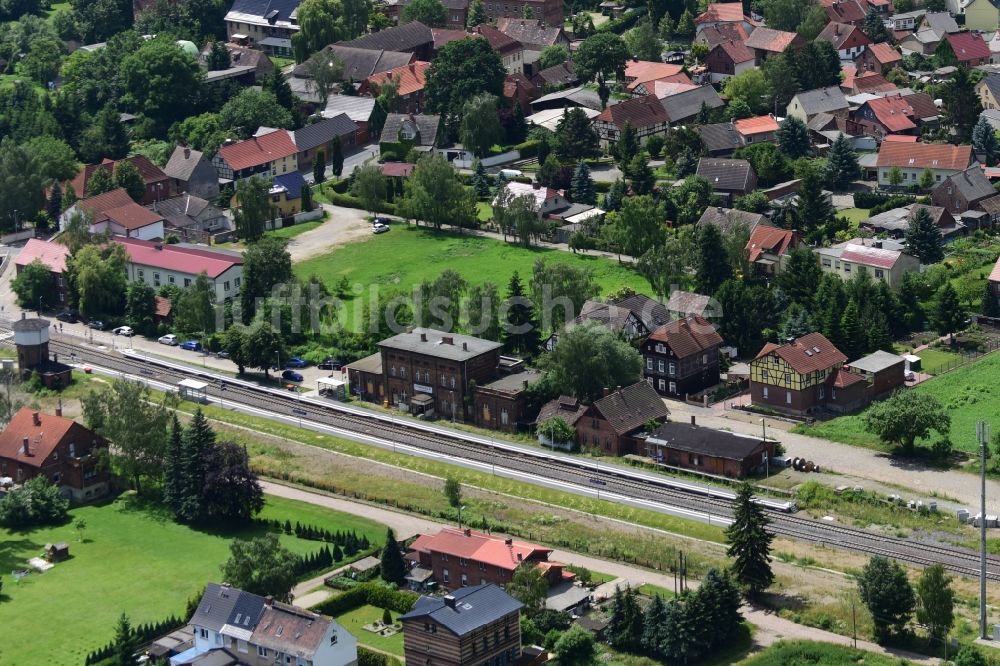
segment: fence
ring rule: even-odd
[[[926,366],[922,368],[923,372],[937,376],[946,373],[963,366],[976,361],[988,354],[1000,349],[1000,339],[993,338],[989,338],[981,346],[983,351],[965,352],[947,352],[957,355],[957,358],[947,360],[932,366]]]

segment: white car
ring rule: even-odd
[[[175,346],[179,344],[177,336],[173,334],[167,334],[158,338],[158,343],[171,346]]]
[[[372,224],[372,230],[373,234],[379,234],[384,233],[390,231],[390,227],[382,223],[375,222],[377,223]]]
[[[134,335],[134,331],[131,327],[127,326],[121,326],[112,330],[113,334],[127,337],[131,337]]]

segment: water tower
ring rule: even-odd
[[[57,356],[50,359],[49,350],[49,335],[50,321],[42,318],[28,318],[22,311],[22,318],[12,324],[17,352],[18,366],[22,380],[30,377],[33,372],[37,372],[47,388],[60,388],[70,384],[72,367],[59,362]]]

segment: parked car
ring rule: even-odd
[[[200,342],[196,340],[187,340],[180,345],[180,348],[185,350],[192,351],[202,351],[202,346]]]
[[[377,216],[373,218],[373,224],[380,224],[388,226],[392,223],[392,219],[387,217],[381,216]]]
[[[308,362],[303,359],[299,357],[292,357],[287,360],[285,364],[285,368],[304,368],[308,366]]]
[[[390,226],[380,223],[372,223],[372,230],[373,234],[379,234],[384,233],[390,231]]]
[[[112,330],[114,335],[119,335],[127,337],[131,337],[134,335],[134,331],[131,327],[127,326],[120,326]]]
[[[56,316],[57,320],[67,323],[76,323],[79,319],[79,314],[76,310],[70,309],[65,309]]]
[[[105,330],[105,323],[100,320],[92,320],[87,324],[89,328],[96,330],[101,331]]]
[[[228,352],[224,351],[219,351],[215,353],[215,356],[220,359],[228,359],[230,358],[230,354]]]
[[[303,376],[299,373],[293,370],[283,370],[281,377],[285,380],[295,382],[303,382]]]
[[[165,345],[174,346],[178,345],[179,343],[177,336],[173,334],[167,334],[158,338],[158,342]]]
[[[339,370],[343,366],[343,362],[339,359],[332,357],[328,357],[316,367],[321,370]]]

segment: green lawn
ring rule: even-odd
[[[832,644],[807,641],[782,641],[756,655],[739,663],[745,666],[842,666],[846,664],[863,664],[867,666],[897,666],[902,663],[898,658],[881,655]]]
[[[285,239],[289,239],[311,230],[316,229],[324,223],[325,219],[320,219],[301,223],[290,226],[286,226],[276,230],[266,232],[266,235]]]
[[[390,653],[402,657],[403,653],[403,635],[401,631],[390,637],[385,637],[364,629],[364,625],[377,621],[381,621],[384,613],[383,609],[369,605],[364,605],[354,610],[336,617],[337,622],[358,639],[359,644],[376,650]],[[394,622],[399,614],[393,613]]]
[[[484,202],[476,202],[477,213],[477,217],[480,221],[485,222],[491,220],[493,216],[493,210],[491,204]]]
[[[0,624],[8,636],[32,636],[32,640],[0,642],[0,664],[81,664],[87,653],[111,639],[118,614],[127,611],[134,624],[153,622],[184,612],[186,601],[208,582],[219,580],[221,564],[227,559],[230,539],[258,535],[262,530],[251,528],[234,531],[210,531],[174,523],[163,511],[145,505],[130,494],[111,502],[72,509],[72,520],[65,525],[18,532],[0,529],[0,572],[4,572]],[[356,529],[377,544],[384,536],[383,528],[373,522],[289,500],[268,497],[264,516],[320,525],[332,530]],[[32,573],[17,584],[9,573],[24,566],[27,558],[40,554],[45,543],[64,541],[70,545],[71,559],[42,574]],[[296,554],[317,551],[321,544],[282,535],[282,543]],[[79,517],[87,520],[82,544],[72,525]]]
[[[1000,353],[993,353],[974,362],[922,383],[910,390],[934,395],[946,408],[951,417],[951,427],[950,438],[956,450],[974,452],[978,450],[976,442],[976,421],[982,419],[992,422],[994,432],[1000,431],[1000,392],[996,391],[997,379],[1000,374]],[[838,418],[811,426],[800,426],[794,431],[845,443],[875,448],[885,448],[876,437],[864,431],[863,413]]]
[[[940,374],[961,359],[960,355],[952,352],[933,349],[926,349],[916,353],[917,356],[921,358],[921,371],[933,375]]]
[[[504,291],[512,274],[518,270],[524,285],[529,284],[534,262],[540,259],[591,268],[603,295],[627,286],[639,292],[649,293],[648,283],[632,269],[607,258],[546,249],[527,249],[488,238],[468,236],[450,232],[435,232],[426,228],[397,225],[392,232],[349,244],[323,256],[296,264],[295,271],[302,278],[315,274],[331,287],[343,277],[363,287],[361,299],[369,299],[371,286],[406,294],[423,280],[434,280],[445,268],[457,271],[473,284],[491,280]],[[361,311],[360,303],[353,302],[345,310],[345,323],[351,326]]]
[[[853,208],[849,208],[843,210],[837,211],[837,215],[847,218],[850,222],[852,231],[856,231],[861,221],[870,218],[870,213],[869,209]]]

